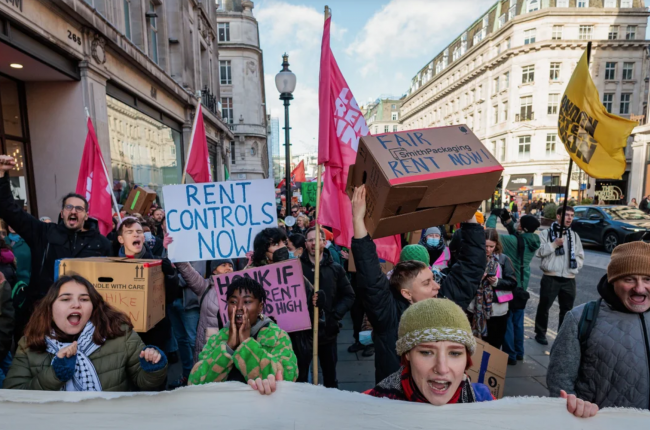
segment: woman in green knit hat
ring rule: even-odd
[[[471,383],[465,371],[472,366],[471,357],[477,344],[465,312],[451,300],[434,298],[421,301],[413,304],[404,312],[400,321],[396,349],[401,358],[402,366],[398,371],[386,378],[373,388],[365,393],[371,396],[412,402],[427,403],[437,406],[448,404],[481,402],[495,400],[488,387],[480,383]],[[567,397],[567,411],[578,417],[589,417],[595,415],[598,409],[591,403],[577,399],[574,394]]]

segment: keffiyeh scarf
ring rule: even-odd
[[[573,239],[572,230],[566,227],[563,230],[563,237],[567,238],[569,243],[570,255],[569,266],[571,269],[575,269],[578,267],[577,262],[575,255],[575,243]],[[558,222],[554,222],[549,229],[549,241],[554,242],[559,236],[561,228]],[[560,256],[565,255],[565,251],[563,246],[556,248],[555,253],[556,256]]]
[[[95,327],[89,320],[77,340],[77,349],[75,371],[74,376],[62,387],[61,391],[102,391],[102,387],[95,368],[88,356],[101,347],[93,342],[93,336],[95,331]],[[50,337],[46,337],[47,352],[55,355],[54,360],[59,350],[70,345],[72,343],[64,343]]]

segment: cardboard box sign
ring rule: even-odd
[[[482,340],[477,338],[477,346],[472,358],[473,366],[466,371],[472,382],[484,383],[490,390],[493,396],[498,399],[503,398],[507,366],[508,355],[502,351],[495,348]]]
[[[347,188],[348,196],[352,196],[355,187],[366,184],[367,200],[366,226],[373,239],[429,227],[466,221],[471,218],[482,200],[490,199],[504,169],[466,125],[444,127],[365,136],[360,139],[355,165],[350,166]]]
[[[122,208],[129,214],[137,213],[144,216],[148,215],[148,213],[152,205],[156,198],[156,192],[146,187],[137,187],[132,189],[126,202]]]
[[[92,257],[90,258],[57,260],[55,279],[66,275],[77,274],[87,279],[103,297],[105,301],[129,316],[136,332],[147,332],[165,317],[165,300],[164,277],[161,260],[128,259],[119,257],[109,258]]]

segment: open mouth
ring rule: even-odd
[[[134,240],[132,244],[133,246],[134,247],[138,248],[142,246],[142,241],[138,239],[136,240]]]
[[[235,322],[238,326],[239,325],[243,323],[243,317],[244,317],[243,313],[241,314],[236,314],[235,317]]]
[[[68,217],[68,223],[71,225],[76,225],[78,222],[78,218],[76,215],[72,214]]]
[[[648,297],[646,296],[648,295],[631,294],[630,297],[630,301],[635,304],[640,305],[645,303]]]
[[[429,380],[427,383],[429,387],[434,394],[442,395],[446,394],[448,390],[451,385],[451,382],[443,380]]]
[[[80,324],[81,316],[81,314],[79,313],[71,313],[67,318],[68,321],[71,325],[76,326]]]

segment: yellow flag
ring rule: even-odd
[[[620,179],[625,171],[626,165],[624,150],[628,137],[637,123],[609,113],[602,104],[597,90],[590,75],[588,65],[589,46],[578,63],[564,93],[559,111],[558,130],[561,139],[574,162],[591,177],[601,179]]]

